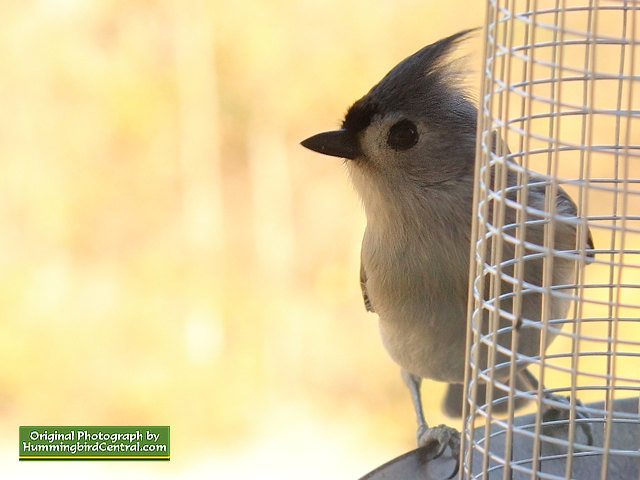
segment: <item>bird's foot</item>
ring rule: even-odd
[[[543,422],[561,422],[561,424],[555,423],[542,428],[546,430],[555,430],[559,425],[563,426],[568,425],[568,421],[570,417],[570,408],[571,402],[570,397],[561,396],[556,394],[546,393],[545,398],[561,403],[566,404],[566,407],[549,407],[543,415]],[[575,417],[579,421],[578,425],[581,429],[587,440],[587,445],[593,445],[593,432],[591,423],[589,421],[591,417],[587,413],[582,410],[583,404],[579,399],[576,399],[576,405],[577,407]]]
[[[448,478],[451,479],[458,473],[459,467],[460,445],[460,433],[455,429],[446,425],[441,425],[430,428],[423,426],[418,427],[417,435],[418,447],[425,447],[435,445],[438,447],[433,458],[437,458],[443,455],[447,447],[450,449],[452,458],[457,462],[454,471]]]

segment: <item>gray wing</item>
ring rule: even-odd
[[[557,188],[556,211],[558,215],[570,217],[578,217],[578,210],[575,203],[562,187],[558,184]],[[533,173],[529,173],[529,200],[531,205],[532,195],[538,194],[540,198],[544,199],[546,187],[542,178],[539,177]],[[492,131],[490,141],[490,147],[493,152],[499,155],[508,155],[511,153],[506,143],[499,137],[497,131]],[[590,263],[594,257],[594,244],[592,234],[589,228],[587,227],[586,251],[587,263]],[[508,172],[511,177],[510,185],[516,184],[514,171]],[[515,191],[511,191],[507,196],[512,200],[516,201],[516,195]]]
[[[571,216],[577,216],[578,212],[577,207],[569,195],[558,185],[557,210],[562,213]],[[594,259],[594,244],[592,235],[591,230],[587,227],[587,246],[588,250],[586,254],[590,259]]]
[[[368,296],[366,288],[367,277],[365,269],[364,264],[361,259],[360,272],[360,284],[364,303],[365,307],[368,312],[374,312],[374,309]]]
[[[560,185],[557,186],[556,209],[556,214],[561,216],[577,218],[578,216],[578,209],[575,203],[572,199]],[[587,261],[589,264],[594,257],[594,244],[592,234],[589,228],[587,226],[586,235],[586,253]],[[530,186],[530,192],[539,194],[540,198],[544,198],[545,192],[545,185],[541,183]],[[530,183],[539,179],[534,176],[530,176]]]

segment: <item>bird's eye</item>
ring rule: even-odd
[[[419,137],[416,125],[411,121],[404,119],[394,124],[389,131],[387,142],[390,147],[397,151],[409,149],[417,143]]]

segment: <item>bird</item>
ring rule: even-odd
[[[471,36],[475,29],[464,30],[427,45],[400,62],[348,109],[340,128],[316,134],[300,142],[303,147],[328,156],[343,158],[349,175],[362,204],[367,221],[361,249],[360,285],[366,311],[377,313],[382,343],[393,360],[400,366],[402,377],[410,392],[418,424],[417,435],[418,446],[436,444],[438,457],[448,448],[457,460],[460,450],[460,433],[446,424],[429,428],[423,413],[420,386],[423,378],[449,383],[449,411],[459,411],[462,400],[461,386],[464,381],[473,197],[478,110],[464,86],[464,71],[452,54],[459,44]],[[576,263],[593,261],[593,239],[574,202],[562,187],[531,171],[527,176],[527,185],[522,185],[515,168],[507,168],[505,186],[502,234],[515,238],[518,225],[517,200],[526,206],[523,282],[533,288],[522,289],[520,305],[514,310],[512,282],[501,282],[502,301],[499,308],[508,313],[501,321],[498,344],[510,348],[513,329],[518,329],[518,356],[516,385],[537,392],[537,381],[522,358],[535,358],[557,336],[558,330],[549,330],[546,346],[540,346],[540,321],[543,315],[542,296],[545,242],[545,225],[549,223],[549,205],[553,204],[554,230],[552,245],[554,252],[551,277],[553,286],[569,286],[575,283]],[[515,242],[503,242],[502,257],[497,259],[504,275],[514,277]],[[570,306],[570,295],[551,295],[550,318],[564,319]],[[504,156],[511,165],[515,164],[505,143],[493,132],[488,141],[493,152]],[[497,363],[509,366],[508,354],[497,354]],[[497,369],[497,378],[509,379],[509,368]],[[487,365],[487,348],[480,353],[480,364]],[[549,398],[565,403],[570,400],[549,393]],[[488,221],[497,220],[497,213],[491,208]]]

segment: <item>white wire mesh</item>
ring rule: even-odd
[[[484,77],[481,95],[476,176],[476,194],[470,289],[466,421],[463,436],[462,478],[627,478],[638,478],[640,420],[636,401],[624,412],[622,397],[638,397],[640,390],[640,46],[640,3],[636,0],[582,1],[489,0],[485,28]],[[529,399],[531,423],[517,422],[516,405]],[[487,383],[487,399],[477,396],[477,385]],[[595,440],[590,446],[584,424],[592,425]],[[587,457],[591,463],[587,473],[575,474]],[[526,376],[525,367],[539,379],[537,383]],[[550,417],[552,407],[563,413]]]

